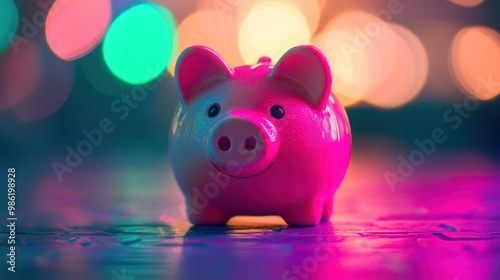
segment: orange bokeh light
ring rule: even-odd
[[[328,23],[324,31],[313,39],[313,44],[323,50],[329,61],[333,78],[332,89],[338,96],[344,106],[349,106],[364,98],[370,90],[378,86],[389,74],[395,62],[395,35],[388,27],[386,23],[373,15],[363,11],[350,11],[340,15]]]
[[[412,32],[408,29],[402,26],[393,24],[391,27],[398,35],[402,37],[409,46],[412,52],[415,63],[415,73],[414,82],[410,91],[410,95],[416,96],[422,89],[426,83],[429,71],[429,61],[426,49],[420,39]]]
[[[451,2],[458,5],[466,7],[471,7],[476,6],[482,3],[484,1],[482,0],[448,0]]]
[[[221,21],[219,16],[215,10],[202,10],[188,16],[185,20],[181,22],[178,28],[179,42],[179,52],[190,46],[195,45],[202,45],[211,48],[223,57],[226,62],[231,66],[243,65],[243,60],[237,50],[238,48],[238,27],[234,18],[228,17]],[[169,69],[170,73],[174,74],[175,62]],[[180,54],[174,54],[175,58]]]
[[[332,72],[333,80],[332,89],[337,95],[344,106],[350,106],[362,100],[379,107],[387,108],[398,107],[408,102],[420,92],[426,80],[428,73],[428,60],[426,52],[420,40],[410,31],[403,27],[387,23],[375,15],[362,11],[351,11],[342,14],[328,23],[324,31],[313,39],[313,44],[323,50],[329,61]]]
[[[322,33],[312,39],[312,44],[322,50],[328,60],[328,62],[332,71],[332,90],[343,106],[348,107],[353,105],[357,103],[361,100],[361,96],[360,91],[355,85],[344,82],[344,80],[339,77],[336,71],[334,71],[333,64],[347,72],[352,72],[350,69],[348,64],[343,65],[336,59],[337,55],[334,50],[327,48],[328,33]]]
[[[495,81],[500,81],[500,38],[499,34],[490,28],[479,26],[464,28],[457,33],[453,41],[451,49],[451,67],[458,85],[465,91],[471,95],[483,100],[492,99],[500,93],[500,85]]]
[[[427,78],[428,72],[428,59],[425,49],[419,39],[409,30],[401,26],[392,24],[390,28],[398,35],[397,44],[397,51],[396,62],[389,76],[379,86],[372,89],[365,97],[366,101],[379,107],[390,108],[397,107],[407,103],[417,96],[423,87]]]

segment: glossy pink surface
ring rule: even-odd
[[[268,58],[261,58],[257,64],[238,67],[231,69],[218,54],[205,47],[195,46],[187,49],[182,53],[177,63],[175,80],[181,103],[173,118],[170,147],[174,174],[185,196],[189,220],[195,225],[224,224],[232,217],[238,215],[279,215],[290,225],[315,225],[331,216],[333,197],[347,170],[351,152],[351,139],[349,123],[344,109],[331,91],[332,78],[326,59],[319,50],[311,46],[300,46],[291,49],[273,66]]]

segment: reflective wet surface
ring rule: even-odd
[[[6,227],[0,228],[0,279],[103,279],[110,280],[171,279],[448,279],[500,279],[500,169],[497,162],[479,153],[441,154],[427,159],[426,164],[415,168],[414,174],[392,185],[383,177],[387,171],[397,174],[398,156],[389,150],[375,146],[370,149],[358,149],[354,154],[347,176],[335,196],[333,219],[316,227],[288,227],[280,217],[234,217],[226,227],[193,227],[186,220],[183,198],[163,156],[134,156],[134,162],[119,155],[89,158],[61,182],[47,170],[51,167],[35,158],[17,166],[18,181],[16,243],[16,273],[7,272],[8,232]],[[3,198],[2,205],[7,205],[7,200]]]
[[[437,220],[392,220],[365,222],[355,221],[339,221],[334,224],[328,223],[316,227],[288,228],[277,219],[270,217],[260,221],[238,218],[226,227],[192,227],[188,224],[167,224],[130,226],[69,228],[65,230],[48,230],[36,233],[19,232],[17,237],[19,241],[15,274],[2,269],[2,279],[178,279],[498,279],[500,275],[500,222],[492,220],[473,220],[459,219]],[[2,241],[2,252],[7,249]]]

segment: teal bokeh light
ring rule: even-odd
[[[167,9],[158,5],[145,3],[131,7],[117,17],[112,23],[105,37],[103,47],[103,53],[106,64],[114,75],[126,82],[132,84],[142,84],[154,79],[164,72],[170,63],[172,63],[172,55],[177,52],[178,44],[178,39],[175,20],[171,12]]]
[[[19,17],[18,19],[18,12],[16,6],[12,0],[0,0],[0,12],[3,16],[0,16],[0,53],[4,51],[10,43],[12,38],[14,37],[17,29]]]

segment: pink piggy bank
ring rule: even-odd
[[[170,150],[173,172],[186,199],[187,213],[190,222],[195,225],[225,224],[234,215],[279,215],[290,225],[302,226],[315,225],[331,217],[334,193],[343,179],[349,163],[351,150],[350,126],[344,109],[331,91],[332,76],[326,58],[319,50],[312,46],[301,46],[290,49],[273,67],[269,58],[263,56],[257,64],[231,68],[217,53],[206,47],[194,46],[184,50],[178,60],[175,73],[175,83],[181,102],[174,116],[170,133]]]

